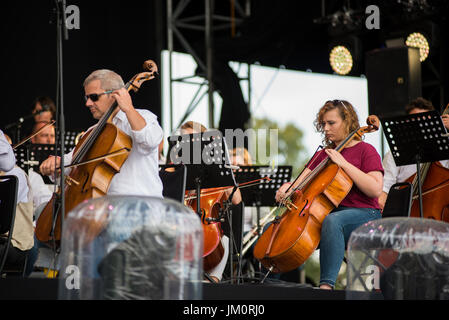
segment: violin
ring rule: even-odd
[[[97,125],[84,134],[75,147],[71,164],[65,168],[73,168],[65,180],[66,185],[64,194],[65,208],[64,216],[79,204],[84,201],[106,195],[113,177],[118,173],[125,162],[132,147],[132,138],[112,124],[112,120],[119,108],[116,100],[101,118]],[[52,242],[59,243],[61,235],[61,214],[57,199],[60,195],[55,193],[42,212],[37,221],[35,230],[37,239],[42,242],[48,244]],[[157,66],[151,59],[144,63],[145,72],[135,75],[125,86],[126,90],[137,92],[145,81],[154,79],[157,72]],[[96,234],[102,230],[103,222],[96,227],[92,226],[89,238],[93,239]],[[54,220],[54,213],[58,216]]]
[[[256,244],[253,251],[254,257],[260,261],[264,267],[272,272],[288,272],[303,264],[316,249],[320,241],[321,225],[328,214],[338,206],[351,190],[353,182],[347,174],[327,157],[313,170],[303,180],[278,207],[275,220],[262,234]],[[340,153],[355,137],[361,138],[366,133],[377,131],[379,127],[379,119],[373,115],[368,117],[367,122],[368,126],[362,127],[350,134],[334,149]]]

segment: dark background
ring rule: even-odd
[[[447,22],[447,1],[426,1],[438,10],[429,13],[425,10],[408,12],[395,1],[274,1],[260,0],[251,2],[251,15],[237,29],[237,34],[233,38],[228,30],[214,32],[215,61],[217,66],[216,75],[220,76],[220,67],[230,60],[261,64],[275,67],[284,66],[289,69],[327,73],[332,73],[329,63],[329,48],[333,40],[353,34],[361,40],[356,64],[350,75],[357,76],[364,73],[364,56],[366,52],[384,47],[386,39],[402,33],[426,20],[430,20],[439,26],[439,41],[435,43],[427,63],[434,69],[422,66],[423,83],[438,73],[439,81],[444,91],[442,96],[432,85],[423,89],[423,96],[433,101],[438,110],[449,102],[447,73],[448,65]],[[93,71],[102,68],[112,69],[120,74],[126,83],[133,75],[142,71],[142,63],[150,58],[160,66],[160,51],[166,48],[166,0],[137,1],[97,0],[93,1],[67,0],[67,5],[75,4],[80,8],[80,30],[69,30],[69,40],[63,42],[64,74],[64,103],[66,130],[81,131],[94,123],[90,113],[84,106],[82,81]],[[55,0],[41,0],[1,3],[1,55],[2,71],[0,75],[3,91],[1,104],[2,114],[0,121],[1,128],[30,113],[33,100],[39,96],[48,96],[55,100],[57,83],[56,27]],[[362,24],[350,30],[343,27],[331,27],[329,23],[313,23],[319,18],[339,10],[348,3],[354,10],[363,11],[369,3],[378,5],[381,12],[381,30],[367,30],[364,26],[364,12],[360,13]],[[132,95],[136,107],[149,109],[161,119],[161,83],[160,78],[144,84],[139,92]],[[239,106],[240,100],[223,106],[222,120],[224,124],[236,121],[243,124],[248,116],[246,106]],[[204,53],[204,32],[190,31],[184,34],[201,57]],[[204,1],[193,0],[184,11],[183,16],[204,14]],[[217,0],[213,13],[230,16],[230,0]],[[186,51],[179,43],[175,37],[175,51]],[[234,97],[230,89],[222,86],[222,93]],[[174,7],[180,0],[173,0]]]
[[[155,1],[83,1],[69,0],[66,5],[74,4],[80,8],[80,30],[69,30],[69,40],[63,42],[64,105],[66,124],[66,130],[83,130],[94,123],[88,108],[84,107],[84,98],[83,81],[93,70],[105,68],[113,70],[120,74],[127,83],[135,74],[143,71],[142,65],[145,60],[152,59],[160,66],[158,42],[156,36]],[[55,2],[51,0],[40,0],[9,3],[2,6],[1,33],[2,38],[1,55],[2,68],[1,79],[4,90],[1,103],[2,111],[0,126],[17,121],[18,117],[30,114],[34,98],[41,96],[49,96],[56,102],[57,59]],[[160,117],[160,80],[156,79],[144,84],[139,92],[133,95],[135,105],[152,111]]]

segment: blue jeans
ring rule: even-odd
[[[339,207],[330,213],[323,221],[321,232],[321,239],[319,247],[320,251],[320,284],[327,284],[334,287],[344,256],[347,243],[353,230],[367,222],[381,218],[380,210],[371,208],[363,208]]]

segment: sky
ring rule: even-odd
[[[316,149],[321,144],[322,136],[316,132],[313,124],[316,114],[325,101],[337,99],[349,101],[356,109],[361,127],[365,126],[368,113],[368,90],[366,78],[313,73],[313,70],[303,71],[295,71],[282,68],[275,68],[256,65],[251,65],[250,74],[250,81],[242,80],[241,85],[243,94],[246,100],[248,99],[248,84],[250,83],[251,91],[250,110],[253,118],[267,118],[276,121],[281,127],[290,122],[304,132],[303,142],[307,158],[311,157]],[[188,106],[204,79],[195,77],[188,80],[199,84],[173,82],[172,86],[173,122],[173,128],[178,126]],[[166,138],[171,134],[170,121],[170,104],[169,65],[168,52],[164,51],[162,57],[162,77],[163,85],[162,108],[162,124]],[[196,68],[196,64],[190,55],[178,53],[172,53],[172,79],[191,76]],[[193,120],[204,124],[210,128],[208,113],[207,87],[205,84],[199,93],[206,93],[196,108],[186,120]],[[382,157],[381,131],[365,134],[365,141],[373,145]],[[241,78],[247,77],[248,64],[231,63],[232,67]],[[217,93],[214,98],[215,108],[215,126],[218,126],[221,107],[221,98]],[[384,154],[389,146],[384,146]]]

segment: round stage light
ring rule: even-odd
[[[414,32],[416,33],[412,33],[407,37],[406,41],[406,45],[410,47],[414,47],[419,48],[420,56],[420,60],[421,62],[425,60],[428,57],[429,53],[429,44],[426,38],[420,33]]]
[[[335,46],[331,51],[329,61],[330,59],[330,64],[332,68],[337,74],[344,75],[348,74],[351,70],[353,65],[353,59],[351,53],[346,47],[342,46]]]

